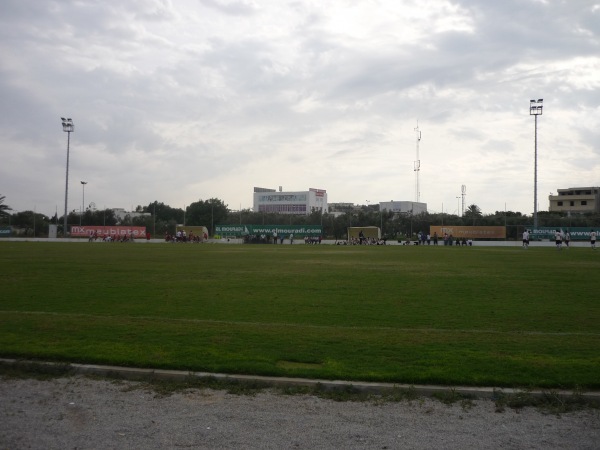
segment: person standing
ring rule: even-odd
[[[570,232],[567,230],[564,237],[564,242],[567,249],[569,248],[570,241],[571,239]]]
[[[434,232],[433,239],[433,245],[438,245],[438,237],[437,232]]]
[[[555,241],[557,251],[562,249],[562,238],[560,230],[556,230],[555,237]]]
[[[278,239],[277,238],[277,232],[275,229],[273,232],[273,243],[276,244],[277,244]]]
[[[529,231],[526,229],[523,233],[522,240],[523,244],[522,244],[524,249],[527,249],[529,244]]]
[[[591,248],[595,250],[596,246],[595,247],[597,234],[592,228],[590,235],[590,238]]]
[[[290,233],[289,237],[290,241],[290,244],[293,244],[293,233]]]

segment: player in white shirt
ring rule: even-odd
[[[523,243],[523,248],[526,249],[528,248],[529,242],[529,231],[527,230],[526,229],[523,233],[522,239]]]

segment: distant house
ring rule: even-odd
[[[581,214],[582,213],[600,213],[600,187],[575,187],[577,188],[557,189],[558,195],[549,195],[549,212],[564,212]]]
[[[278,192],[274,189],[255,187],[253,198],[253,208],[255,212],[286,214],[297,215],[309,215],[313,212],[317,212],[328,213],[327,192],[323,189],[319,189],[311,188],[306,191],[283,191],[280,186]]]
[[[395,213],[400,213],[416,215],[427,212],[427,204],[425,203],[409,201],[392,201],[388,202],[379,202],[381,212],[382,211],[389,211]]]

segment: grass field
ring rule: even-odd
[[[554,248],[486,247],[365,247],[265,245],[203,245],[0,242],[0,356],[9,357],[217,372],[424,384],[471,385],[598,389],[600,384],[600,253],[583,247],[558,252]]]

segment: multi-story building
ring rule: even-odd
[[[600,187],[576,187],[578,188],[558,189],[556,195],[549,195],[549,212],[584,213],[591,212],[600,213]]]
[[[407,201],[393,201],[388,202],[380,202],[379,205],[381,211],[388,211],[396,213],[412,214],[415,215],[422,213],[427,212],[427,205],[426,203]]]
[[[278,191],[274,189],[255,187],[253,197],[253,209],[255,212],[276,213],[283,214],[308,215],[315,211],[319,211],[323,213],[328,213],[327,190],[310,188],[308,191],[282,191],[281,185]]]
[[[112,210],[118,222],[122,222],[124,220],[128,217],[131,219],[139,217],[147,217],[152,215],[149,213],[140,212],[136,211],[127,211],[123,208],[113,208]]]

